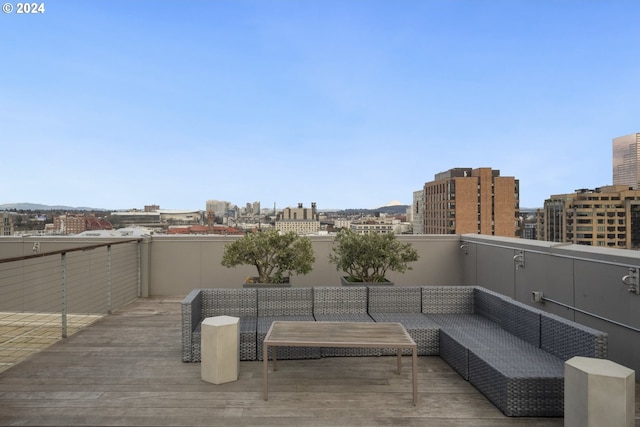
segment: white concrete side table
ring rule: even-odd
[[[598,426],[619,427],[633,427],[635,415],[635,371],[609,360],[583,357],[574,357],[565,362],[564,411],[564,427],[594,427]]]
[[[216,384],[220,384],[237,380],[239,375],[239,347],[240,343],[239,332],[239,318],[227,316],[208,317],[202,322],[201,331],[201,380]]]

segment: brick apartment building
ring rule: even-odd
[[[520,237],[519,202],[519,181],[513,177],[502,177],[499,170],[488,168],[456,168],[436,174],[433,181],[424,184],[423,191],[414,193],[414,204],[413,209],[420,213],[420,203],[422,203],[422,212],[417,218],[423,217],[423,233],[428,234],[460,234],[469,233],[511,237]]]
[[[109,230],[113,229],[112,224],[107,220],[99,218],[94,215],[81,215],[59,215],[54,217],[54,228],[55,232],[63,234],[78,234],[88,230]]]

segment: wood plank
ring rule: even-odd
[[[270,400],[265,402],[262,395],[262,362],[240,362],[240,380],[217,386],[200,380],[200,363],[181,363],[180,298],[165,302],[161,299],[141,299],[0,374],[0,425],[132,426],[299,426],[387,426],[391,425],[445,427],[562,426],[564,420],[551,418],[515,419],[506,417],[482,395],[438,357],[418,356],[419,399],[417,407],[407,404],[411,381],[411,369],[406,369],[398,376],[394,356],[368,357],[337,357],[312,360],[280,360],[282,371],[270,374]],[[404,365],[410,357],[403,357]]]

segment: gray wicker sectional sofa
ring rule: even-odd
[[[421,287],[350,287],[207,289],[195,289],[182,301],[182,361],[187,362],[200,362],[200,324],[206,317],[226,315],[240,317],[240,360],[257,360],[262,358],[262,342],[273,320],[401,322],[417,343],[419,355],[439,355],[466,380],[472,384],[508,416],[562,416],[564,400],[564,362],[574,356],[607,358],[607,334],[537,309],[481,287],[447,286],[425,286]],[[375,349],[291,348],[279,353],[279,358],[314,358],[332,356],[372,356],[387,354]]]
[[[453,289],[438,287],[422,287],[423,313],[440,326],[440,356],[464,378],[470,382],[508,416],[562,416],[564,401],[564,362],[574,356],[607,358],[607,334],[515,301],[510,298],[480,287],[457,287]]]

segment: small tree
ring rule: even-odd
[[[336,269],[347,273],[349,281],[360,282],[379,282],[386,281],[385,275],[387,271],[394,271],[403,273],[408,270],[412,269],[408,264],[419,259],[417,252],[409,243],[401,243],[393,233],[379,233],[357,234],[349,229],[343,229],[337,235],[329,257],[330,262],[336,264]]]
[[[311,271],[315,259],[310,239],[306,237],[302,237],[293,232],[281,234],[276,230],[249,233],[225,247],[221,264],[228,268],[240,265],[254,265],[257,270],[259,283],[283,283],[292,273],[304,275]]]

